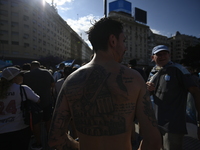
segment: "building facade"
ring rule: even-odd
[[[144,66],[148,64],[148,59],[147,61],[148,55],[148,42],[147,40],[148,36],[149,26],[136,22],[132,16],[128,14],[121,12],[117,12],[113,11],[109,13],[109,17],[120,21],[123,22],[124,27],[124,31],[126,38],[127,36],[126,43],[127,50],[126,52],[123,61],[123,63],[127,63],[132,59],[136,59],[138,64],[139,65]]]
[[[51,55],[61,58],[62,60],[73,59],[78,59],[82,61],[89,60],[92,52],[88,45],[84,41],[58,14],[55,6],[51,6],[47,3],[45,3],[41,0],[0,0],[0,57],[7,59],[27,59],[34,60]],[[83,52],[85,54],[82,56]]]
[[[179,62],[183,59],[184,51],[184,50],[191,46],[197,46],[195,45],[200,44],[200,39],[196,38],[196,37],[183,34],[181,34],[181,33],[177,31],[175,35],[168,39],[168,41],[169,41],[172,54],[171,55],[172,61],[179,63],[181,63]]]

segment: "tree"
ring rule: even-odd
[[[188,66],[192,66],[190,67],[196,68],[200,67],[200,44],[199,44],[195,46],[191,46],[184,50],[184,56],[183,54],[184,59],[180,62],[183,63]]]

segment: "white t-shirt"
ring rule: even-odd
[[[20,108],[21,106],[21,100],[20,89],[20,85],[13,83],[7,92],[7,98],[5,99],[0,99],[0,134],[3,133],[11,132],[20,130],[25,128],[29,126],[27,125],[25,125],[24,122],[22,115],[22,112]],[[40,97],[29,87],[25,85],[22,85],[24,88],[26,92],[27,96],[28,99],[34,102],[36,102],[38,101]],[[25,96],[23,99],[25,100]]]
[[[55,88],[56,92],[57,96],[56,94],[57,97],[63,84],[65,80],[66,79],[63,78],[59,79],[55,84]]]

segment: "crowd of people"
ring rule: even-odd
[[[64,81],[68,75],[72,73],[76,69],[71,66],[65,66],[65,64],[61,63],[57,71],[53,72],[47,69],[41,65],[39,61],[33,61],[30,63],[25,63],[21,66],[17,65],[4,68],[1,73],[0,88],[0,136],[2,140],[0,142],[0,149],[5,150],[12,150],[16,149],[27,150],[29,149],[31,137],[34,137],[35,144],[34,142],[31,146],[31,150],[39,150],[43,148],[42,143],[41,129],[42,122],[44,122],[46,131],[48,134],[50,126],[53,110],[55,105],[57,96]],[[32,130],[29,125],[25,124],[21,108],[23,99],[24,101],[29,100],[39,104],[42,110],[41,114],[32,113]],[[21,85],[25,90],[27,98],[21,94]]]
[[[198,126],[197,133],[198,138],[200,139],[200,81],[198,76],[194,77],[194,72],[191,68],[175,63],[170,60],[170,49],[164,45],[159,45],[153,48],[151,59],[156,63],[148,75],[144,70],[139,68],[135,59],[130,60],[128,65],[122,64],[123,57],[127,49],[125,45],[126,36],[123,31],[123,24],[108,17],[95,22],[88,32],[88,38],[92,44],[94,53],[91,57],[91,61],[77,69],[60,62],[58,70],[53,72],[45,68],[37,61],[33,61],[25,64],[21,67],[17,66],[7,67],[2,70],[0,84],[0,149],[5,150],[12,150],[17,149],[24,150],[28,150],[31,137],[33,135],[35,143],[31,145],[31,150],[42,150],[43,148],[41,137],[41,123],[44,122],[49,146],[57,150],[67,149],[82,150],[132,150],[137,142],[136,148],[140,150],[182,150],[183,146],[183,137],[187,132],[186,123],[188,97],[193,104],[195,111],[195,118],[193,123]],[[32,114],[32,131],[29,125],[24,124],[24,120],[21,108],[21,103],[23,99],[39,104],[43,111],[43,114]],[[136,138],[135,124],[139,125],[139,138]],[[21,95],[21,86],[25,89],[27,99]]]

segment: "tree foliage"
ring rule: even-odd
[[[194,68],[199,68],[200,66],[200,44],[199,44],[195,46],[191,46],[184,50],[184,57],[183,55],[184,59],[182,60],[182,64],[183,63],[188,66],[190,66]]]

